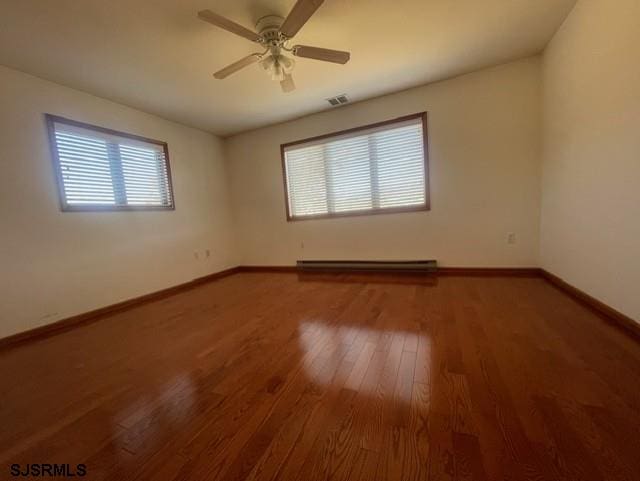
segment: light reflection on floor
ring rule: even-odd
[[[396,375],[403,356],[410,358],[412,373],[410,383],[429,384],[430,372],[430,340],[426,333],[407,330],[384,330],[361,326],[337,325],[316,320],[305,320],[300,323],[298,341],[304,354],[302,365],[304,373],[311,380],[321,386],[358,390],[362,394],[375,396],[381,376],[386,375],[396,382]],[[411,400],[411,390],[396,389],[391,386],[396,391],[396,399],[409,404]],[[327,363],[338,368],[327,370]],[[379,377],[371,371],[379,371]],[[340,366],[348,368],[341,371]]]

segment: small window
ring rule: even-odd
[[[167,143],[161,142],[78,122],[47,114],[46,116],[55,169],[57,175],[62,211],[174,209]]]
[[[281,146],[287,206],[287,220],[297,220],[343,216],[428,210],[429,204],[426,134],[426,113],[421,113],[393,120],[292,143]]]

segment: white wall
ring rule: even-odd
[[[210,134],[167,121],[96,97],[5,68],[0,66],[0,167],[3,182],[0,191],[0,338],[80,313],[178,284],[238,264],[234,253],[225,168],[221,141]],[[161,140],[168,141],[176,206],[176,211],[80,213],[60,211],[44,119],[45,112]],[[203,251],[211,249],[211,257],[205,259]],[[194,259],[194,251],[199,251],[200,260]]]
[[[536,266],[538,261],[540,182],[540,64],[536,57],[325,112],[229,138],[225,144],[231,181],[235,224],[241,251],[241,263],[260,265],[291,265],[298,259],[436,259],[444,266]],[[425,212],[286,222],[279,144],[388,119],[425,110],[429,112],[431,211]],[[509,245],[506,241],[509,231],[517,234],[517,244]]]
[[[541,266],[573,285],[640,322],[640,2],[636,0],[581,0],[551,42],[544,56],[543,72],[544,136],[541,241]]]

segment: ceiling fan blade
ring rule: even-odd
[[[214,76],[217,79],[223,79],[232,74],[258,61],[262,58],[262,54],[254,53],[244,58],[231,64],[215,73]]]
[[[322,48],[300,45],[293,46],[293,53],[295,56],[313,59],[342,64],[347,63],[350,59],[350,53],[345,51],[341,51]]]
[[[203,20],[237,35],[241,36],[255,42],[261,43],[262,37],[256,33],[232,21],[209,10],[203,10],[198,13],[198,17]]]
[[[295,90],[296,87],[291,74],[285,74],[284,78],[280,83],[283,92],[288,93],[294,90]]]
[[[324,0],[298,0],[280,28],[280,32],[287,37],[290,38],[294,37],[296,34],[322,4]]]

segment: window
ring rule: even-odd
[[[74,121],[46,114],[53,159],[58,181],[62,211],[87,210],[123,210],[174,209],[167,143],[161,142]]]
[[[287,220],[295,220],[339,216],[429,210],[428,179],[426,137],[426,112],[389,121],[283,145],[281,146],[287,208]]]

